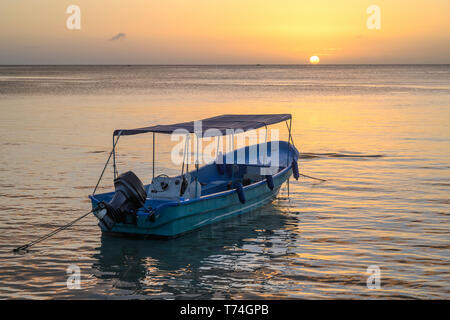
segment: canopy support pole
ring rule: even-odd
[[[182,165],[181,176],[185,175],[184,174],[184,171],[186,159],[188,146],[187,147],[189,139],[189,135],[186,135],[185,145],[183,151],[183,158]]]
[[[290,150],[291,141],[292,137],[291,131],[292,125],[292,117],[290,120],[289,126],[286,120],[286,127],[287,125],[289,135],[288,140],[288,153],[287,162],[287,166],[289,166]]]
[[[268,135],[268,128],[266,124],[264,122],[265,130],[265,149],[263,162],[263,166],[266,166],[267,157],[268,149],[268,145],[267,141]]]
[[[291,131],[292,127],[292,118],[290,118],[289,126],[286,120],[286,126],[287,124],[289,134],[288,141],[288,148],[287,163],[287,167],[289,166],[290,154],[290,149],[292,137]],[[290,177],[287,179],[287,183],[288,197],[290,196],[290,187],[289,183]]]
[[[115,148],[115,144],[114,135],[113,137],[113,150],[112,148],[113,156],[113,171],[114,181],[117,177],[117,170],[116,163]]]
[[[197,134],[195,134],[196,136],[196,158],[195,162],[196,172],[196,177],[195,182],[196,180],[195,187],[195,197],[197,197],[198,191],[198,187],[199,177],[198,173],[199,167],[199,138]]]
[[[217,139],[217,146],[216,157],[216,161],[217,161],[219,154],[220,141],[222,136],[218,136],[216,137]]]
[[[231,169],[232,188],[234,188],[234,178],[235,162],[237,162],[237,161],[234,156],[234,129],[233,132],[230,137],[231,139],[231,144],[230,142],[231,147],[231,151],[233,155],[232,160],[233,158],[233,162],[231,166],[232,171]]]
[[[189,163],[191,160],[191,155],[190,138],[190,134],[188,133],[186,137],[187,137],[186,144],[186,173],[190,172],[189,171]]]
[[[153,132],[153,139],[152,156],[152,182],[153,184],[153,180],[155,175],[155,132]]]
[[[290,119],[290,127],[287,122],[286,120],[286,125],[289,131],[289,138],[291,142],[292,140],[292,145],[295,146],[295,145],[292,134],[291,135],[292,119]]]

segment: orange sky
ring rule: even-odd
[[[318,55],[323,63],[450,63],[450,23],[447,16],[450,11],[450,0],[369,0],[321,0],[311,1],[289,0],[120,0],[1,0],[0,5],[0,64],[94,64],[99,63],[148,64],[281,63],[308,63],[310,55]],[[73,3],[81,8],[81,30],[67,30],[66,25],[66,8]],[[373,3],[381,8],[381,30],[369,30],[365,24],[369,16],[365,10]],[[125,35],[116,40],[108,40],[121,33]]]

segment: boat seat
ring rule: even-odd
[[[180,177],[176,177],[172,178],[167,178],[167,186],[165,190],[162,190],[160,186],[156,184],[160,182],[153,182],[157,185],[151,184],[150,183],[147,189],[147,198],[153,200],[167,200],[171,201],[178,200],[180,195],[181,179]]]

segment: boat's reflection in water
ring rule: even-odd
[[[288,246],[295,240],[296,235],[293,231],[292,218],[282,212],[278,204],[268,204],[259,210],[216,224],[171,240],[160,240],[150,239],[142,240],[122,238],[102,235],[100,251],[93,257],[99,262],[93,263],[94,275],[106,284],[108,292],[124,294],[126,289],[130,295],[145,295],[164,298],[201,297],[206,298],[214,296],[225,297],[232,295],[230,288],[254,282],[253,276],[255,271],[267,269],[274,255],[278,257],[287,253]],[[261,272],[257,275],[261,278]]]

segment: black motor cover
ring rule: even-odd
[[[102,201],[99,205],[99,209],[94,213],[100,221],[99,224],[102,229],[111,230],[115,223],[124,222],[127,214],[135,214],[137,210],[144,205],[146,198],[146,192],[142,182],[140,180],[131,170],[118,176],[118,178],[114,180],[115,190],[114,196],[111,201],[107,203]]]

